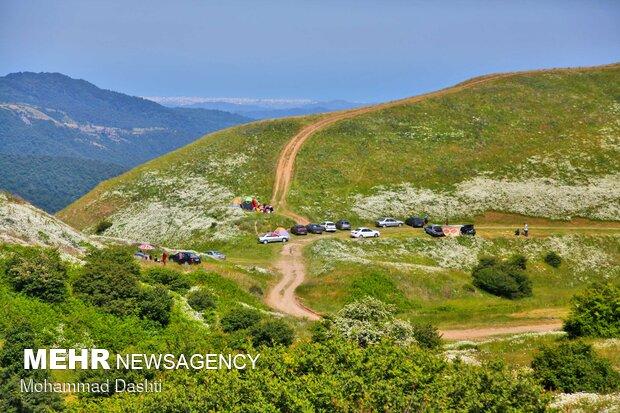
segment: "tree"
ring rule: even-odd
[[[270,320],[255,326],[251,331],[253,344],[257,347],[263,345],[271,347],[276,346],[287,346],[293,343],[294,335],[294,331],[287,323],[279,319]]]
[[[228,333],[252,327],[261,321],[261,314],[256,310],[251,308],[241,307],[230,311],[223,316],[220,323],[223,331]]]
[[[598,356],[594,352],[591,345],[578,341],[568,341],[554,347],[548,346],[543,346],[533,360],[531,365],[535,375],[546,389],[571,393],[578,392],[608,392],[617,390],[620,386],[620,373],[616,372],[609,361]]]
[[[138,313],[138,297],[140,292],[138,286],[139,267],[135,260],[131,251],[127,248],[114,246],[92,251],[85,258],[86,262],[74,284],[74,290],[83,300],[101,308],[115,315],[129,315]]]
[[[58,251],[50,249],[45,249],[37,247],[20,247],[10,255],[6,265],[7,269],[6,273],[10,281],[12,286],[15,290],[48,302],[59,302],[64,300],[67,295],[67,271],[66,267],[60,258]]]
[[[574,296],[572,300],[571,310],[568,319],[565,320],[563,328],[571,338],[584,336],[608,338],[620,337],[620,288],[610,283],[602,284],[598,283],[592,285],[583,292]]]

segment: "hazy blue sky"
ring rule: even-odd
[[[345,99],[363,101],[378,101],[415,94],[454,83],[472,76],[493,72],[546,67],[604,64],[620,60],[620,1],[416,1],[324,0],[303,1],[283,0],[181,1],[177,0],[123,1],[90,1],[0,0],[0,74],[18,71],[53,71],[88,80],[102,87],[137,95]]]

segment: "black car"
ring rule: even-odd
[[[200,256],[195,253],[191,252],[179,252],[170,256],[170,260],[171,260],[179,264],[200,264],[201,260]]]
[[[405,222],[406,225],[416,228],[420,228],[424,227],[425,222],[424,218],[419,217],[415,216],[413,216],[406,219]]]
[[[306,235],[308,234],[308,230],[305,225],[297,224],[292,227],[290,232],[293,234],[298,235]]]
[[[437,225],[429,225],[424,228],[425,232],[433,237],[441,237],[445,236],[441,226]]]
[[[351,225],[349,221],[345,220],[340,220],[336,222],[336,228],[340,230],[349,230],[351,229]]]
[[[476,235],[476,231],[473,224],[464,224],[460,229],[460,230],[461,235],[469,235],[473,236]]]
[[[323,226],[320,225],[315,223],[310,223],[312,224],[308,224],[306,227],[308,233],[317,234],[321,234],[325,231],[324,230]]]

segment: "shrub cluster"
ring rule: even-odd
[[[36,298],[49,302],[59,302],[64,300],[67,295],[67,271],[66,267],[60,258],[58,251],[36,247],[18,247],[10,254],[6,264],[6,273],[13,288],[17,291]]]
[[[620,337],[620,288],[610,283],[604,284],[594,284],[587,288],[583,293],[575,295],[572,300],[571,310],[568,319],[565,320],[563,328],[571,338],[584,336],[606,338],[611,338]]]
[[[609,361],[596,355],[590,345],[579,341],[568,341],[556,346],[544,346],[534,358],[531,365],[535,376],[547,390],[556,390],[569,393],[580,392],[611,392],[620,388],[620,373],[616,372]]]
[[[152,267],[143,272],[143,281],[153,284],[161,284],[167,287],[171,290],[182,293],[188,290],[192,286],[187,276],[183,273],[169,268],[159,267]]]
[[[136,315],[156,321],[164,325],[168,323],[169,315],[172,305],[172,298],[166,288],[160,286],[156,287],[140,288],[139,283],[140,268],[136,262],[130,249],[123,247],[114,246],[92,251],[85,257],[86,262],[73,285],[76,295],[87,302],[101,308],[105,311],[118,316]]]
[[[204,288],[201,288],[190,291],[187,296],[188,303],[194,310],[199,311],[204,311],[210,309],[215,309],[216,305],[215,295],[211,292]]]
[[[222,317],[220,322],[222,330],[228,333],[243,332],[247,332],[251,338],[253,345],[257,347],[262,345],[270,347],[277,346],[287,346],[293,343],[294,335],[294,331],[285,321],[278,319],[273,319],[262,321],[262,316],[258,311],[250,308],[241,307],[230,311]]]
[[[558,268],[561,265],[562,259],[558,254],[553,251],[549,251],[544,257],[544,261],[549,265],[554,268]]]
[[[522,256],[516,256],[508,260],[501,260],[491,257],[486,257],[479,260],[479,264],[472,270],[473,283],[475,286],[495,295],[511,299],[515,299],[533,295],[531,281],[524,271],[526,267],[526,259]]]
[[[97,235],[101,235],[102,234],[113,225],[112,222],[105,220],[98,223],[95,228],[95,232]]]

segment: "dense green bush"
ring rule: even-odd
[[[123,315],[136,314],[138,310],[138,297],[140,293],[138,285],[138,280],[140,269],[134,258],[131,250],[123,247],[108,247],[90,252],[85,258],[86,262],[73,286],[77,295],[85,301],[116,315]]]
[[[108,229],[112,226],[112,222],[105,220],[103,220],[98,223],[95,228],[95,232],[97,235],[101,235],[102,234]]]
[[[535,375],[546,389],[571,393],[578,392],[608,392],[617,390],[620,386],[620,373],[616,372],[609,361],[596,355],[590,345],[579,341],[568,341],[553,347],[549,346],[542,347],[531,363]]]
[[[513,266],[522,270],[525,270],[527,267],[527,259],[524,255],[520,254],[516,254],[512,256],[511,256],[507,263]]]
[[[46,379],[51,381],[51,376],[47,370],[25,370],[23,363],[24,359],[23,352],[24,348],[39,348],[44,343],[39,343],[35,332],[25,319],[9,327],[3,334],[4,342],[0,349],[0,411],[4,413],[39,412],[45,412],[60,411],[63,407],[62,399],[59,394],[46,392],[20,392],[20,380],[32,380],[36,382],[41,382]]]
[[[204,311],[208,309],[212,309],[216,307],[215,295],[210,291],[205,288],[201,288],[190,291],[187,296],[188,303],[194,310],[199,311]]]
[[[230,311],[222,317],[221,322],[222,330],[227,333],[253,327],[260,322],[261,316],[258,311],[250,308],[242,307]]]
[[[524,271],[526,264],[525,258],[521,256],[515,256],[507,261],[500,261],[494,258],[482,258],[472,272],[473,282],[475,286],[495,295],[511,299],[521,298],[532,295],[532,286],[530,280]]]
[[[605,284],[593,284],[582,293],[573,296],[571,310],[568,319],[565,320],[563,328],[571,338],[583,336],[609,338],[620,337],[620,288],[610,283]]]
[[[413,335],[415,339],[420,346],[424,348],[433,349],[439,348],[442,343],[442,337],[435,326],[429,323],[425,324],[413,324]]]
[[[170,317],[170,312],[172,307],[173,301],[172,297],[166,288],[162,286],[157,286],[153,288],[146,288],[140,291],[138,307],[139,305],[140,316],[157,322],[164,326],[168,324]]]
[[[549,251],[544,257],[544,261],[549,265],[554,268],[558,268],[561,265],[562,259],[558,254],[553,251]]]
[[[18,247],[10,254],[6,264],[6,273],[11,284],[15,290],[48,302],[59,302],[64,300],[67,295],[67,271],[66,267],[60,258],[58,251],[36,247]]]
[[[191,284],[187,276],[183,273],[169,268],[161,267],[152,267],[143,272],[143,281],[153,284],[161,284],[166,286],[171,290],[183,293],[191,287]]]
[[[254,326],[251,331],[253,344],[257,347],[263,345],[271,347],[280,345],[285,346],[292,344],[294,337],[294,331],[285,321],[278,319],[270,320]]]
[[[239,411],[248,412],[544,412],[549,397],[531,375],[524,371],[513,372],[498,364],[477,366],[448,362],[438,355],[415,346],[396,346],[389,342],[380,342],[373,346],[361,347],[353,342],[335,338],[320,343],[303,341],[288,347],[261,348],[256,370],[249,369],[240,374],[235,371],[192,372],[176,371],[167,377],[163,393],[145,393],[137,397],[127,394],[120,394],[112,398],[77,406],[84,411],[167,412]]]

